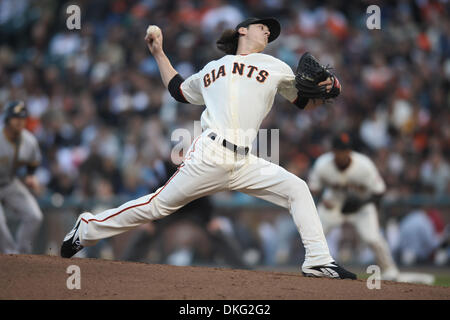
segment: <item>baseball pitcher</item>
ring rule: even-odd
[[[136,227],[150,220],[159,219],[171,214],[195,199],[221,191],[228,190],[240,191],[274,203],[289,210],[301,236],[306,252],[302,272],[307,276],[356,279],[356,275],[337,265],[330,254],[313,199],[306,183],[296,176],[275,164],[261,159],[250,153],[252,143],[264,118],[270,112],[276,93],[280,94],[299,108],[310,108],[338,95],[341,89],[336,77],[328,69],[323,67],[309,54],[301,58],[296,75],[287,64],[271,56],[262,53],[268,43],[273,41],[279,36],[281,27],[278,21],[272,18],[263,19],[251,18],[242,22],[233,30],[226,30],[217,42],[218,48],[227,54],[221,59],[209,62],[202,70],[186,79],[182,78],[172,66],[162,48],[163,38],[160,28],[152,27],[145,38],[149,49],[158,64],[162,80],[172,96],[179,102],[206,106],[201,116],[202,134],[195,139],[178,169],[170,179],[155,192],[112,209],[94,215],[88,212],[82,213],[77,220],[74,227],[66,236],[61,248],[61,256],[71,257],[85,246],[92,246],[101,239],[113,236]]]
[[[0,251],[4,253],[31,253],[35,236],[41,224],[42,218],[42,214],[37,202],[26,186],[34,190],[38,189],[38,180],[33,174],[41,161],[41,155],[38,143],[36,139],[29,131],[25,129],[26,120],[28,113],[24,101],[15,101],[7,104],[5,108],[4,119],[4,124],[0,129],[0,247]],[[21,222],[18,228],[15,239],[8,228],[3,208],[7,207],[21,218]],[[27,174],[24,180],[25,184],[17,178],[16,172],[21,166],[26,166],[27,170]]]
[[[374,164],[367,156],[351,150],[350,137],[344,132],[333,139],[333,151],[323,154],[317,159],[309,176],[309,186],[311,191],[318,194],[323,191],[318,207],[318,211],[325,234],[335,227],[339,226],[345,222],[351,223],[356,229],[361,239],[371,247],[382,270],[381,278],[385,280],[395,280],[398,275],[398,271],[388,246],[380,231],[378,219],[377,205],[386,189],[385,184]]]

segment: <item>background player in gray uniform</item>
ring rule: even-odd
[[[26,186],[36,191],[39,185],[34,173],[41,160],[41,155],[37,140],[29,131],[25,129],[26,120],[28,113],[24,101],[9,102],[5,107],[4,118],[4,125],[0,126],[0,252],[5,253],[32,253],[34,238],[42,222],[42,214],[37,202]],[[4,209],[8,209],[20,217],[21,221],[15,239],[8,227],[5,215]],[[17,176],[17,170],[22,166],[26,166],[27,173],[24,179],[25,185]]]

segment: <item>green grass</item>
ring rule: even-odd
[[[450,275],[436,275],[434,285],[442,286],[446,287],[450,287]]]

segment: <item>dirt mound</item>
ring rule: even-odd
[[[363,299],[450,299],[450,288],[413,284],[382,282],[381,289],[369,290],[363,280],[354,281],[350,280],[314,279],[302,277],[299,273],[289,273],[240,270],[200,267],[178,267],[174,266],[91,259],[63,259],[59,257],[36,255],[0,255],[0,299],[98,299],[205,300],[280,300]],[[73,287],[80,283],[80,289],[68,289],[68,284]],[[74,278],[79,269],[79,282]]]

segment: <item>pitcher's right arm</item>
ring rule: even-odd
[[[168,88],[169,83],[171,79],[177,75],[178,73],[173,67],[163,50],[162,43],[163,45],[163,38],[162,33],[150,33],[146,35],[145,40],[147,44],[149,50],[155,59],[158,65],[162,80],[165,87]]]
[[[164,85],[174,99],[182,103],[188,103],[200,105],[205,104],[200,89],[200,80],[197,74],[192,75],[186,80],[175,70],[163,50],[163,39],[162,32],[155,34],[151,33],[146,35],[145,40],[149,50],[155,59],[158,65],[162,81]]]

